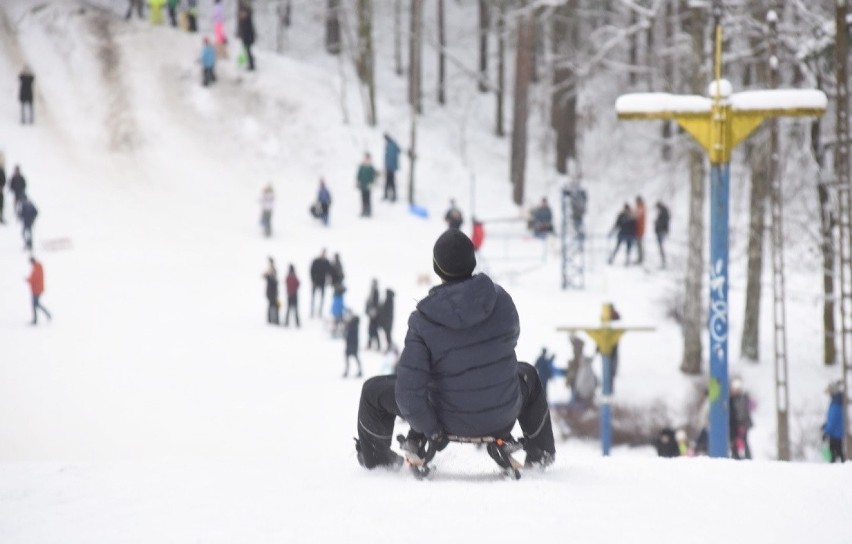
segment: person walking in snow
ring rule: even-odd
[[[617,243],[607,262],[611,265],[617,255],[619,249],[624,242],[625,246],[625,266],[630,265],[630,254],[636,234],[636,220],[630,207],[629,204],[625,203],[623,209],[618,215],[615,223],[609,235],[617,234]]]
[[[167,0],[166,5],[168,13],[170,24],[173,28],[178,26],[177,14],[177,10],[181,0]]]
[[[261,208],[262,212],[261,219],[261,224],[264,229],[264,234],[267,238],[271,236],[272,230],[271,220],[275,198],[274,191],[271,184],[268,184],[263,190],[261,197]]]
[[[666,257],[664,247],[664,243],[669,231],[670,214],[668,209],[662,202],[658,201],[656,204],[657,214],[654,223],[655,234],[657,239],[661,262],[661,267],[666,268]]]
[[[20,218],[21,204],[25,197],[27,184],[25,178],[22,174],[18,165],[15,165],[12,176],[10,179],[9,187],[13,194],[14,198],[14,205],[15,215]]]
[[[385,162],[385,182],[384,195],[383,199],[391,202],[395,202],[397,197],[395,181],[395,174],[399,166],[399,160],[400,148],[396,141],[387,133],[384,133],[385,147],[384,164]]]
[[[748,394],[744,391],[741,379],[736,378],[731,381],[729,404],[730,444],[732,457],[739,460],[752,458],[748,440],[748,433],[752,425],[751,412],[753,408],[753,404]]]
[[[21,124],[34,124],[34,113],[33,106],[34,94],[33,87],[35,78],[28,66],[24,66],[19,76],[19,99],[21,106]]]
[[[455,199],[450,199],[450,206],[444,217],[448,229],[460,229],[463,223],[463,216],[456,204]]]
[[[823,439],[828,441],[830,454],[830,460],[832,464],[839,459],[840,464],[845,462],[845,458],[843,448],[843,443],[845,436],[845,426],[843,410],[843,383],[840,381],[830,385],[826,391],[830,397],[830,401],[825,422],[822,426]]]
[[[378,333],[379,329],[379,318],[380,298],[377,279],[373,279],[371,283],[370,291],[365,308],[365,313],[368,318],[368,340],[367,349],[372,349],[374,342],[377,352],[381,349],[379,337]]]
[[[287,296],[287,305],[284,323],[284,327],[288,327],[291,313],[294,315],[296,328],[300,328],[300,321],[298,311],[298,291],[300,283],[295,271],[294,264],[289,265],[288,273],[285,279],[285,284]]]
[[[345,329],[345,366],[343,378],[348,377],[349,367],[349,361],[350,357],[354,357],[357,367],[356,379],[362,377],[362,367],[358,353],[359,345],[359,329],[360,321],[357,315],[353,314],[346,320]]]
[[[636,264],[642,264],[644,260],[644,250],[643,241],[645,229],[646,217],[646,211],[644,202],[641,196],[637,196],[635,200],[635,210],[634,214],[636,222],[635,240],[637,251],[637,257]]]
[[[470,239],[458,229],[448,229],[436,240],[431,256],[434,270],[444,283],[431,289],[428,296],[420,301],[408,321],[409,326],[396,375],[375,376],[363,384],[358,411],[356,449],[358,462],[365,468],[402,465],[402,458],[390,449],[396,416],[404,418],[412,428],[402,446],[428,463],[434,453],[448,446],[448,435],[471,437],[491,436],[508,437],[517,420],[525,434],[526,466],[546,466],[554,461],[555,447],[549,412],[542,385],[532,365],[518,362],[515,351],[520,329],[518,312],[510,295],[484,274],[473,274],[477,259]],[[505,463],[493,443],[487,446],[488,453],[504,468]]]
[[[386,289],[385,297],[379,309],[377,319],[379,327],[385,334],[387,349],[394,345],[391,334],[394,316],[394,299],[395,295],[394,291],[390,289]]]
[[[42,264],[38,260],[31,256],[29,261],[32,265],[31,273],[26,280],[29,283],[32,297],[33,318],[31,324],[37,326],[38,310],[42,311],[50,322],[52,318],[50,313],[40,302],[40,298],[44,291],[44,272]]]
[[[210,41],[207,37],[204,37],[200,58],[200,62],[202,66],[202,85],[206,87],[211,84],[216,82],[215,68],[216,60],[216,53]]]
[[[332,336],[336,338],[340,336],[344,331],[344,316],[346,309],[344,295],[347,289],[341,284],[335,284],[333,289],[331,309],[330,309],[333,321]]]
[[[21,219],[23,226],[22,233],[25,249],[32,251],[33,241],[32,229],[35,221],[38,214],[38,210],[28,197],[24,196],[21,205]]]
[[[128,21],[131,17],[135,7],[139,18],[142,19],[144,18],[143,7],[143,0],[129,0],[128,4],[128,8],[125,17]]]
[[[343,285],[345,278],[345,276],[341,259],[339,253],[335,253],[331,265],[330,279],[333,286]]]
[[[378,173],[372,164],[370,153],[365,153],[363,160],[357,171],[356,178],[356,185],[361,194],[361,205],[362,203],[361,217],[371,217],[371,188],[374,183]]]
[[[332,270],[331,264],[326,256],[326,250],[323,249],[320,255],[313,260],[310,267],[310,275],[312,284],[311,299],[311,308],[310,315],[313,319],[315,312],[315,307],[317,317],[322,317],[322,309],[324,305],[324,295],[325,287],[329,282],[331,276]],[[319,305],[316,306],[317,292],[319,295]]]
[[[279,311],[278,284],[277,273],[273,258],[269,256],[268,261],[268,267],[263,276],[266,282],[266,296],[268,305],[267,312],[267,322],[270,324],[279,324]]]
[[[252,12],[250,8],[244,6],[239,9],[238,24],[238,31],[239,37],[242,42],[248,63],[247,67],[249,71],[255,70],[255,60],[251,50],[256,38]]]

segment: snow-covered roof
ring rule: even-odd
[[[736,111],[771,110],[825,110],[827,103],[827,98],[824,92],[817,90],[801,90],[780,89],[776,90],[766,90],[746,91],[733,94],[730,98],[731,107]]]
[[[616,101],[615,108],[618,115],[641,114],[703,114],[710,111],[712,102],[709,98],[696,95],[679,95],[668,93],[633,93],[620,96]]]

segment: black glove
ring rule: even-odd
[[[426,451],[427,439],[425,435],[414,430],[410,429],[406,437],[399,435],[398,438],[401,449],[417,456],[422,459],[426,457]]]
[[[449,443],[449,440],[446,434],[442,431],[438,431],[432,435],[429,439],[429,443],[430,449],[434,449],[435,453],[445,449]]]

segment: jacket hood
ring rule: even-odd
[[[478,274],[462,281],[445,283],[431,289],[429,295],[418,303],[417,309],[429,320],[451,329],[459,330],[469,328],[486,320],[493,312],[496,304],[498,287],[486,275]]]

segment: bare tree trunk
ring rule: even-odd
[[[445,21],[444,0],[438,0],[437,4],[438,8],[438,38],[439,42],[438,55],[438,101],[440,105],[445,105],[445,53],[444,53],[446,44],[445,37]]]
[[[576,53],[575,43],[578,35],[577,8],[576,0],[558,6],[553,15],[552,44],[554,56],[553,69],[553,91],[551,99],[551,125],[556,134],[555,151],[556,171],[562,174],[567,174],[567,159],[576,157],[576,116],[577,99],[575,75],[569,62]]]
[[[820,250],[822,255],[823,269],[823,362],[827,367],[837,363],[837,352],[835,322],[835,289],[834,279],[835,257],[833,238],[833,231],[835,223],[834,210],[825,181],[821,179],[817,185],[818,200],[820,207]],[[823,168],[825,156],[821,141],[821,120],[818,116],[811,124],[811,143],[814,156],[821,172]],[[822,89],[822,78],[817,73],[817,88]]]
[[[326,15],[326,27],[325,46],[327,51],[331,54],[339,54],[341,50],[341,34],[339,14],[340,6],[340,0],[328,0],[328,5]]]
[[[674,0],[665,0],[664,13],[664,35],[665,45],[667,52],[663,60],[663,76],[664,90],[670,92],[674,90],[673,86],[674,80],[674,38],[675,34],[674,29]],[[662,149],[662,158],[665,162],[671,160],[672,153],[672,149],[670,141],[672,134],[672,123],[669,119],[662,122],[661,134],[663,142]]]
[[[495,132],[497,136],[501,137],[505,135],[504,124],[504,106],[505,84],[505,32],[506,10],[506,0],[498,0],[499,11],[497,21],[498,51],[498,66],[497,81],[496,104],[496,121]]]
[[[750,163],[751,175],[749,237],[748,239],[746,296],[741,343],[741,356],[752,361],[759,361],[759,326],[761,309],[763,252],[766,221],[766,207],[768,191],[768,144],[766,130],[761,130],[746,142],[746,156]],[[744,86],[749,87],[753,83],[762,89],[767,85],[768,66],[765,60],[757,58],[748,63],[744,76]],[[755,21],[765,21],[765,9],[758,4],[751,7],[751,18]],[[761,45],[762,37],[754,35],[749,38],[751,50],[756,51]]]
[[[656,68],[658,63],[659,53],[656,49],[655,35],[656,27],[659,18],[655,15],[653,19],[649,21],[648,27],[646,31],[645,58],[645,68],[647,69],[646,80],[648,92],[656,91],[654,77]]]
[[[488,39],[490,23],[490,9],[488,0],[479,0],[478,4],[479,8],[479,73],[478,90],[481,92],[487,92],[488,88],[487,84],[488,76],[487,70],[488,64]]]
[[[638,67],[638,51],[639,47],[638,38],[639,33],[635,32],[630,34],[628,45],[629,82],[631,86],[636,84],[637,80],[636,68]],[[630,14],[630,27],[635,27],[638,22],[638,14],[633,8],[628,7]]]
[[[523,204],[525,184],[525,173],[527,138],[527,123],[529,108],[528,95],[532,71],[534,40],[534,24],[530,15],[522,15],[517,22],[516,60],[515,67],[515,79],[513,103],[513,119],[510,168],[513,187],[513,202],[519,206]]]
[[[705,154],[697,144],[693,144],[689,153],[690,189],[689,224],[688,229],[689,241],[685,287],[685,299],[683,333],[684,344],[683,359],[680,368],[683,373],[695,375],[700,374],[702,367],[702,337],[705,321],[702,310],[704,267],[704,247],[705,233],[704,212],[706,196],[706,181]],[[690,7],[689,11],[693,58],[692,63],[691,91],[703,95],[706,89],[706,59],[704,33],[705,21],[704,7]]]
[[[422,45],[422,20],[423,0],[411,0],[410,27],[409,54],[409,102],[418,114],[422,113],[422,69],[421,65]]]
[[[358,0],[357,6],[358,20],[358,59],[357,64],[359,77],[368,90],[368,98],[366,106],[367,112],[367,123],[371,126],[376,126],[377,120],[375,93],[374,62],[374,55],[372,35],[372,0]]]
[[[395,71],[396,75],[401,76],[403,73],[401,47],[401,0],[394,0],[394,49]]]

